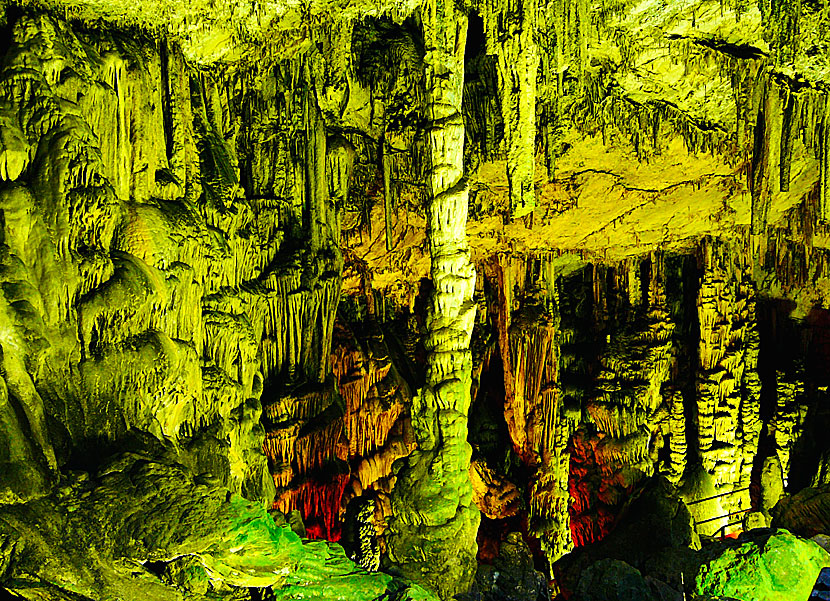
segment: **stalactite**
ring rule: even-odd
[[[598,491],[594,484],[597,477],[597,464],[594,454],[594,448],[598,441],[596,437],[589,436],[582,430],[578,430],[572,438],[570,446],[570,458],[568,488],[570,499],[569,507],[571,536],[575,547],[581,547],[600,540],[607,534],[614,520],[613,509],[607,504],[598,502],[597,497]]]
[[[619,334],[611,335],[610,344],[599,360],[603,370],[598,374],[597,391],[586,407],[598,429],[614,438],[628,437],[638,432],[653,419],[656,411],[663,401],[662,388],[669,378],[673,362],[672,335],[675,325],[670,319],[667,311],[662,270],[662,258],[655,254],[652,258],[652,274],[649,282],[648,309],[644,323],[633,323],[631,331],[622,330]]]
[[[542,543],[547,560],[552,564],[572,549],[573,543],[569,512],[570,496],[568,489],[569,466],[571,457],[568,448],[571,426],[566,419],[560,417],[556,423],[554,443],[548,456],[537,471],[531,491],[530,519]]]
[[[509,354],[513,376],[513,395],[505,400],[505,416],[514,446],[524,462],[530,465],[536,464],[542,451],[539,439],[541,433],[548,431],[543,421],[554,412],[542,412],[540,400],[547,387],[556,382],[556,363],[558,359],[554,346],[555,328],[553,317],[546,315],[536,306],[531,305],[519,316],[513,316],[509,337]]]
[[[520,495],[515,485],[491,469],[484,463],[480,461],[473,461],[470,468],[470,478],[472,485],[474,502],[484,515],[491,519],[503,519],[517,514],[519,509]]]
[[[264,322],[263,361],[267,375],[282,373],[288,380],[298,382],[306,379],[321,382],[329,371],[328,350],[331,346],[335,312],[340,293],[341,276],[338,271],[323,272],[312,285],[300,283],[303,272],[301,265],[289,263],[283,272],[272,272],[264,282],[266,293],[255,297],[258,312],[265,315]],[[293,259],[299,262],[300,256]]]
[[[788,192],[790,188],[791,170],[794,135],[794,115],[798,115],[798,95],[794,94],[788,85],[782,85],[780,90],[785,99],[782,99],[783,111],[782,127],[780,145],[780,171],[779,175],[780,179],[779,187],[782,192]]]
[[[270,463],[270,467],[276,487],[280,489],[288,486],[295,474],[291,464],[294,456],[294,447],[299,434],[300,424],[295,424],[285,428],[267,431],[264,443],[264,452]]]
[[[401,435],[388,438],[384,447],[362,459],[357,469],[357,476],[362,488],[367,489],[371,488],[379,481],[393,473],[392,467],[395,461],[410,454],[415,448],[414,444],[409,443]]]
[[[338,418],[324,425],[298,437],[294,445],[294,462],[298,469],[299,476],[308,473],[323,466],[335,458],[342,460],[347,459],[347,453],[343,438],[344,430],[343,420]]]
[[[163,77],[166,76],[166,91],[164,108],[169,171],[173,179],[178,185],[180,190],[192,199],[198,198],[200,187],[196,171],[198,167],[197,152],[190,125],[192,119],[189,74],[187,70],[184,57],[179,46],[164,42],[162,56],[163,66]]]
[[[496,54],[501,94],[501,108],[506,149],[511,214],[513,218],[519,218],[532,211],[536,205],[535,177],[536,121],[536,88],[539,54],[535,39],[538,6],[536,0],[492,1],[485,14],[487,53]]]
[[[585,270],[593,276],[582,286],[593,291],[594,301],[591,311],[596,323],[606,323],[605,343],[598,356],[593,386],[578,392],[564,387],[574,369],[569,358],[562,365],[563,388],[567,390],[565,418],[579,420],[570,427],[576,430],[568,443],[569,458],[567,487],[571,500],[567,507],[573,544],[579,546],[600,540],[607,533],[619,514],[624,500],[635,486],[656,470],[663,432],[668,432],[674,449],[662,470],[677,480],[682,476],[685,446],[685,423],[682,397],[675,391],[675,323],[666,293],[668,271],[662,253],[654,252],[650,256],[623,261],[616,265]],[[573,319],[570,306],[563,305],[563,324]],[[567,407],[580,397],[584,414]],[[560,349],[564,359],[570,355],[569,344],[562,340]],[[593,424],[597,434],[591,434],[588,424]]]
[[[334,340],[329,356],[331,375],[323,385],[310,384],[280,395],[264,407],[265,420],[273,425],[266,432],[265,452],[269,458],[274,481],[282,492],[274,506],[282,512],[297,507],[305,519],[316,525],[311,526],[312,535],[326,537],[340,528],[337,514],[307,514],[309,508],[322,511],[318,505],[333,506],[333,495],[337,490],[307,483],[333,467],[343,468],[347,459],[357,466],[348,477],[358,494],[375,486],[378,481],[390,476],[393,461],[409,454],[413,446],[402,439],[400,423],[404,418],[402,390],[403,384],[389,359],[382,337],[360,342],[344,322],[338,321],[333,327]],[[313,489],[320,489],[327,500],[310,502]]]
[[[830,117],[828,117],[828,110],[830,103],[830,95],[824,91],[819,97],[820,108],[817,112],[821,115],[819,122],[820,123],[817,143],[819,147],[817,153],[819,164],[819,205],[818,212],[819,220],[825,223],[830,222]]]
[[[778,82],[765,71],[762,71],[756,84],[757,108],[752,159],[750,188],[752,196],[752,233],[758,235],[766,232],[768,215],[772,197],[779,190],[781,177],[775,178],[773,175],[777,169],[780,175],[780,152],[785,140],[782,135],[781,95]]]
[[[324,539],[332,541],[339,541],[341,533],[341,500],[349,479],[348,474],[336,474],[328,474],[324,482],[313,479],[306,480],[299,484],[297,488],[284,495],[275,502],[275,509],[286,514],[298,508],[307,521],[306,528],[308,539]]]
[[[768,36],[771,40],[777,60],[782,64],[794,61],[798,55],[801,45],[801,40],[799,35],[802,15],[802,0],[790,0],[785,2],[774,0],[768,4],[759,2],[759,6],[764,14],[764,22]]]
[[[336,237],[331,232],[332,226],[337,224],[337,219],[329,220],[330,210],[326,172],[326,147],[327,143],[325,125],[315,96],[310,86],[306,88],[304,113],[306,120],[304,126],[307,137],[307,146],[305,150],[306,165],[305,182],[305,197],[309,207],[307,228],[311,252],[316,254],[325,249],[339,251],[335,245],[332,249],[331,242]],[[310,66],[305,62],[307,81],[311,81]]]
[[[484,160],[493,161],[500,157],[499,149],[503,141],[504,125],[498,91],[498,70],[496,56],[485,54],[473,59],[467,65],[468,70],[465,79],[463,98],[463,108],[467,149],[474,146]]]
[[[553,181],[555,174],[555,161],[559,148],[558,142],[563,134],[569,117],[568,106],[585,93],[586,75],[588,60],[589,30],[592,24],[587,0],[558,0],[554,2],[539,3],[535,39],[538,48],[539,64],[537,98],[538,128],[542,137],[548,181]],[[549,35],[539,34],[545,30]]]
[[[753,468],[758,450],[763,423],[761,419],[761,390],[762,386],[760,374],[758,370],[758,361],[760,349],[760,340],[756,315],[756,305],[757,299],[755,294],[750,293],[747,303],[747,317],[748,321],[744,337],[745,349],[744,358],[745,366],[742,376],[743,396],[740,407],[739,427],[741,439],[741,449],[742,453],[740,471],[739,488],[746,488],[750,486]]]
[[[386,239],[386,249],[391,251],[394,245],[393,236],[392,215],[395,204],[395,200],[393,194],[392,171],[394,163],[393,157],[385,143],[381,143],[382,151],[382,155],[381,159],[382,163],[383,183],[384,211],[384,216]]]
[[[331,228],[334,244],[341,245],[342,223],[342,215],[343,209],[349,201],[349,189],[353,176],[356,155],[354,147],[344,138],[336,137],[329,140],[327,144],[326,166],[325,170],[328,181],[328,194],[332,205],[337,209],[333,214],[337,221]]]
[[[333,373],[338,383],[339,392],[345,402],[346,420],[345,431],[349,441],[349,457],[365,457],[384,446],[392,428],[404,412],[402,389],[406,387],[384,350],[385,345],[381,342],[377,352],[366,356],[353,336],[341,329],[337,346],[333,347],[332,357]]]
[[[387,409],[374,398],[371,403],[363,403],[359,411],[349,415],[347,428],[350,442],[350,455],[367,457],[372,451],[383,447],[392,428],[401,415],[403,408],[401,404],[396,403]]]
[[[310,390],[302,389],[294,393],[288,393],[282,394],[276,399],[263,405],[263,413],[266,418],[273,423],[286,423],[296,420],[309,420],[321,414],[335,402],[338,391],[330,382],[318,387],[314,387]]]
[[[805,396],[803,366],[797,366],[793,374],[788,374],[782,370],[777,371],[776,409],[769,426],[773,441],[775,452],[779,460],[785,485],[789,479],[791,468],[791,453],[799,438],[807,415],[807,405]]]
[[[522,463],[534,472],[530,508],[531,529],[540,540],[550,563],[572,548],[567,507],[568,442],[573,424],[564,413],[559,378],[560,364],[563,360],[558,346],[565,336],[559,327],[559,279],[562,269],[555,254],[541,254],[537,256],[498,255],[484,265],[486,276],[496,291],[496,319],[505,393],[504,414],[513,448]]]

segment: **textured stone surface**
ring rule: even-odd
[[[535,601],[548,598],[549,594],[547,582],[544,576],[534,568],[533,559],[530,550],[524,542],[520,533],[510,533],[500,546],[499,554],[491,564],[483,564],[479,566],[470,592],[457,597],[461,601]]]
[[[814,542],[796,537],[786,532],[778,532],[762,542],[748,541],[727,550],[717,558],[701,566],[695,582],[696,590],[699,594],[719,595],[741,599],[749,598],[770,601],[808,598],[820,571],[830,563],[830,555]]]
[[[623,601],[634,600],[653,601],[656,597],[639,571],[622,561],[608,559],[598,561],[585,571],[579,581],[576,591],[577,598],[587,601]]]
[[[0,3],[4,36],[0,96],[0,503],[24,505],[50,498],[62,477],[125,445],[132,431],[149,432],[181,450],[176,459],[255,500],[284,512],[299,510],[310,537],[338,538],[349,507],[361,507],[354,557],[374,570],[379,555],[448,598],[473,578],[478,506],[494,521],[478,537],[489,549],[520,529],[540,565],[619,532],[658,473],[677,486],[701,533],[720,534],[766,520],[781,496],[827,480],[827,366],[830,359],[829,140],[827,121],[826,6],[809,2],[621,2],[485,0],[452,7],[433,2],[188,2],[20,0]],[[164,566],[163,581],[204,595],[210,570],[187,555]],[[666,521],[680,564],[697,544],[671,488],[660,492],[677,510]],[[9,541],[0,541],[0,573],[14,572]],[[645,558],[623,558],[646,575]]]
[[[341,548],[325,542],[305,543],[287,527],[278,527],[262,507],[240,498],[210,480],[191,476],[183,466],[150,458],[143,453],[124,454],[104,463],[97,474],[75,473],[64,481],[54,495],[0,510],[0,536],[13,542],[9,560],[12,577],[3,581],[3,586],[27,599],[100,598],[144,599],[182,599],[191,594],[210,594],[212,598],[237,598],[238,593],[252,587],[262,589],[273,598],[376,599],[390,594],[406,598],[406,587],[387,576],[364,573],[345,557]],[[423,590],[413,589],[410,594],[423,597]]]
[[[460,115],[466,18],[451,5],[426,4],[423,15],[426,54],[426,119],[430,122],[427,220],[433,288],[426,314],[426,385],[414,396],[411,414],[417,449],[399,464],[393,498],[394,517],[387,537],[389,556],[397,570],[437,592],[440,597],[447,599],[468,589],[475,573],[476,535],[481,514],[473,502],[469,473],[471,449],[467,441],[467,413],[471,402],[472,366],[470,342],[476,310],[473,298],[476,274],[469,257],[465,231],[469,197],[464,179],[463,152],[464,126]]]
[[[517,515],[519,508],[520,495],[515,485],[507,480],[497,472],[489,468],[482,460],[474,460],[470,468],[470,479],[473,491],[473,501],[485,516],[492,519],[500,519]]]
[[[779,501],[771,511],[774,526],[786,529],[800,536],[811,537],[820,534],[830,535],[830,487],[824,486],[819,488],[805,488],[793,495],[784,497]]]
[[[760,412],[760,380],[757,370],[759,340],[755,320],[755,287],[747,281],[746,268],[735,263],[736,256],[721,248],[713,247],[707,250],[704,275],[697,301],[700,326],[700,342],[699,347],[700,373],[697,386],[697,424],[702,466],[711,477],[712,494],[723,495],[709,504],[692,505],[693,514],[702,509],[712,517],[750,508],[748,489],[761,427]],[[706,531],[714,532],[734,520],[726,519],[707,522]]]

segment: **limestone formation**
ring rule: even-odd
[[[692,594],[749,596],[752,582],[772,600],[807,586],[780,562],[827,563],[823,551],[795,536],[752,528],[787,526],[803,537],[826,532],[830,366],[830,133],[826,37],[830,8],[825,2],[715,0],[589,2],[585,0],[343,1],[0,0],[0,589],[25,598],[459,599],[580,594],[678,598]]]
[[[728,514],[749,508],[748,489],[760,431],[759,409],[760,405],[757,370],[757,334],[754,322],[755,304],[752,284],[747,282],[735,255],[728,256],[720,249],[710,246],[704,259],[705,271],[698,298],[698,308],[701,335],[699,349],[701,368],[698,384],[698,404],[697,413],[698,445],[703,467],[712,477],[713,493],[721,495],[714,503],[717,509],[707,507],[706,512],[725,516],[720,522],[708,522],[718,528],[730,523]],[[699,516],[700,521],[718,515]]]
[[[463,161],[464,128],[461,115],[466,18],[451,5],[426,4],[421,16],[424,29],[429,150],[427,223],[433,285],[426,316],[427,337],[425,345],[427,351],[425,386],[414,396],[411,414],[417,449],[399,465],[393,498],[394,517],[387,540],[390,559],[402,573],[434,590],[443,599],[468,589],[475,572],[475,536],[481,516],[473,502],[468,470],[471,452],[467,439],[467,414],[470,404],[472,362],[470,344],[476,308],[473,298],[475,271],[469,257],[465,232],[468,198]]]
[[[323,541],[305,544],[287,527],[278,527],[262,508],[235,495],[204,478],[196,478],[174,463],[152,459],[137,452],[113,457],[94,478],[85,473],[65,482],[54,494],[25,505],[6,506],[0,514],[0,539],[16,541],[8,557],[18,576],[6,584],[25,598],[70,598],[183,599],[195,594],[229,599],[250,588],[272,592],[277,598],[295,599],[310,595],[320,598],[376,599],[390,594],[399,598],[422,598],[426,591],[407,588],[386,575],[362,573],[337,547]]]
[[[487,19],[485,37],[490,47],[489,52],[497,55],[502,119],[506,149],[511,214],[513,218],[524,217],[536,207],[535,186],[536,92],[539,55],[536,45],[537,15],[539,8],[537,0],[508,0],[487,6],[485,13]]]
[[[717,595],[738,598],[755,596],[773,601],[809,596],[818,574],[827,562],[828,554],[815,542],[798,538],[784,531],[779,531],[763,541],[747,540],[727,550],[720,556],[701,566],[695,581],[695,589],[698,594]]]
[[[472,461],[470,469],[470,479],[473,491],[473,501],[480,510],[482,514],[492,519],[503,519],[517,514],[519,509],[519,494],[516,486],[490,468],[481,460]]]
[[[783,528],[797,535],[807,537],[813,537],[820,534],[826,534],[830,529],[830,499],[827,485],[819,488],[805,488],[794,495],[782,498],[772,509],[773,523],[776,527]]]

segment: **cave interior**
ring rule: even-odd
[[[830,599],[830,267],[830,2],[823,0],[179,0],[0,0],[0,598],[40,601],[717,601],[800,601]]]

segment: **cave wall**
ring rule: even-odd
[[[261,450],[260,399],[265,382],[277,377],[281,383],[323,382],[331,371],[328,355],[340,285],[340,256],[327,212],[328,195],[316,189],[326,159],[325,136],[307,85],[291,85],[294,94],[278,94],[290,82],[307,81],[308,65],[288,64],[270,73],[201,72],[189,67],[176,44],[89,33],[44,16],[23,16],[9,24],[10,43],[4,61],[4,176],[6,331],[16,351],[6,352],[7,422],[14,445],[37,441],[35,461],[9,456],[10,470],[42,465],[39,476],[48,481],[60,463],[85,464],[98,446],[113,445],[133,428],[178,442],[202,468],[216,472],[233,489],[270,503],[274,488]],[[9,486],[4,494],[17,499],[44,491],[21,483],[25,491]]]

